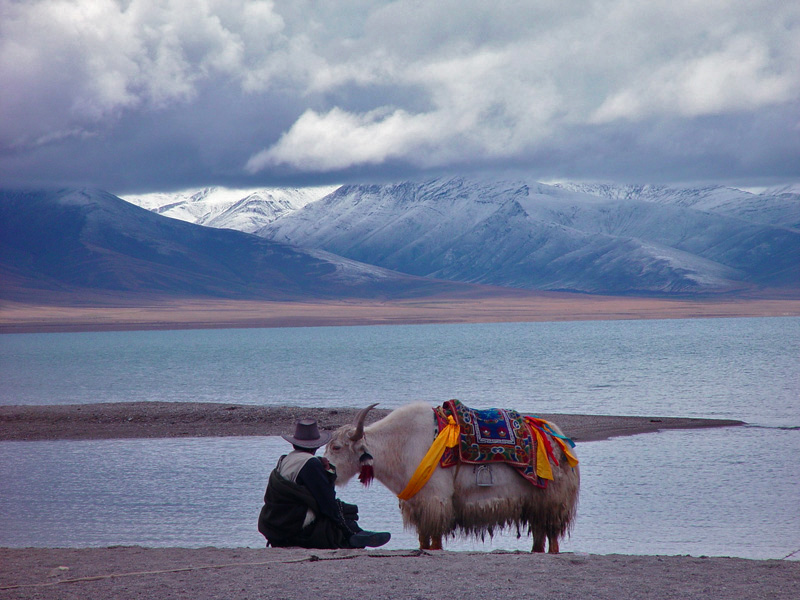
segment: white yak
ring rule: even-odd
[[[421,549],[442,549],[442,537],[462,533],[481,537],[507,527],[515,527],[519,534],[533,534],[533,552],[544,552],[547,538],[551,554],[559,552],[559,539],[570,530],[576,514],[580,479],[578,467],[570,467],[559,444],[553,443],[553,450],[560,466],[552,466],[553,478],[544,489],[533,485],[519,474],[514,467],[504,464],[492,464],[492,485],[478,485],[475,465],[461,464],[446,468],[436,467],[429,481],[414,497],[399,501],[405,526],[417,529]],[[363,422],[374,404],[360,411],[353,424],[343,426],[336,430],[326,448],[325,455],[337,470],[337,485],[344,485],[360,472],[363,464],[372,463],[375,477],[396,495],[400,494],[430,447],[436,435],[436,420],[431,405],[416,403],[396,409],[384,418],[366,427]]]

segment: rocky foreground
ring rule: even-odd
[[[393,600],[397,599],[482,600],[497,598],[539,598],[551,600],[737,599],[793,600],[800,597],[800,562],[669,556],[632,556],[610,555],[451,552],[273,549],[161,548],[118,547],[87,549],[0,549],[0,599],[84,600],[91,598],[110,600],[179,598],[197,600],[225,599],[318,600]]]

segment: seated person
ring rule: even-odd
[[[388,542],[391,536],[388,532],[376,532],[364,531],[357,525],[358,509],[356,505],[348,504],[336,498],[334,484],[336,477],[335,470],[324,457],[315,457],[316,450],[327,443],[332,435],[328,432],[320,432],[314,419],[304,419],[297,422],[294,436],[282,435],[295,449],[287,455],[281,456],[275,468],[270,475],[258,523],[258,530],[266,537],[268,546],[279,547],[296,546],[321,549],[378,547]]]

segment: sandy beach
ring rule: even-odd
[[[7,301],[0,302],[0,333],[62,332],[179,329],[285,327],[448,323],[474,323],[642,319],[762,317],[800,316],[800,299],[793,297],[710,297],[676,298],[620,297],[509,290],[482,297],[455,297],[375,301],[369,300],[294,302],[195,299],[189,300],[94,298],[84,301],[71,299],[60,304],[36,304]]]
[[[491,552],[344,550],[113,547],[107,548],[0,548],[0,599],[87,599],[182,598],[198,600],[268,598],[278,600],[426,598],[467,600],[506,597],[566,599],[587,598],[626,600],[649,598],[795,599],[800,593],[800,562],[787,560],[764,561],[714,557],[590,555],[574,553],[550,555],[495,551]],[[313,414],[327,430],[351,421],[358,409],[307,409],[195,403],[123,403],[55,406],[0,406],[0,440],[40,440],[242,435],[278,435],[290,430],[298,417]],[[587,415],[539,415],[558,423],[576,441],[600,440],[615,436],[641,434],[662,429],[733,426],[739,421]],[[375,409],[369,420],[381,418],[388,410]]]
[[[800,592],[800,562],[678,556],[632,556],[610,555],[451,552],[273,549],[201,549],[118,547],[103,549],[0,549],[0,598],[72,600],[100,599],[113,600],[178,598],[182,599],[359,600],[402,599],[483,600],[495,598],[545,598],[550,600],[735,599],[795,600]]]

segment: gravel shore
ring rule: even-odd
[[[132,402],[41,406],[0,406],[0,441],[24,440],[144,438],[175,437],[260,436],[272,436],[293,432],[295,422],[302,417],[311,416],[317,419],[321,428],[330,430],[352,421],[360,408],[305,408],[203,403]],[[543,418],[552,421],[577,442],[602,440],[611,437],[652,432],[664,429],[682,429],[742,425],[741,421],[685,418],[582,415],[538,414]],[[388,414],[389,410],[377,408],[370,412],[367,422],[375,421]]]
[[[116,547],[100,549],[0,549],[0,598],[71,600],[181,599],[360,600],[402,599],[481,600],[496,598],[519,598],[619,600],[710,598],[745,600],[752,599],[793,600],[800,597],[800,562],[673,556],[642,556],[559,554],[394,551],[271,549],[203,549]]]

